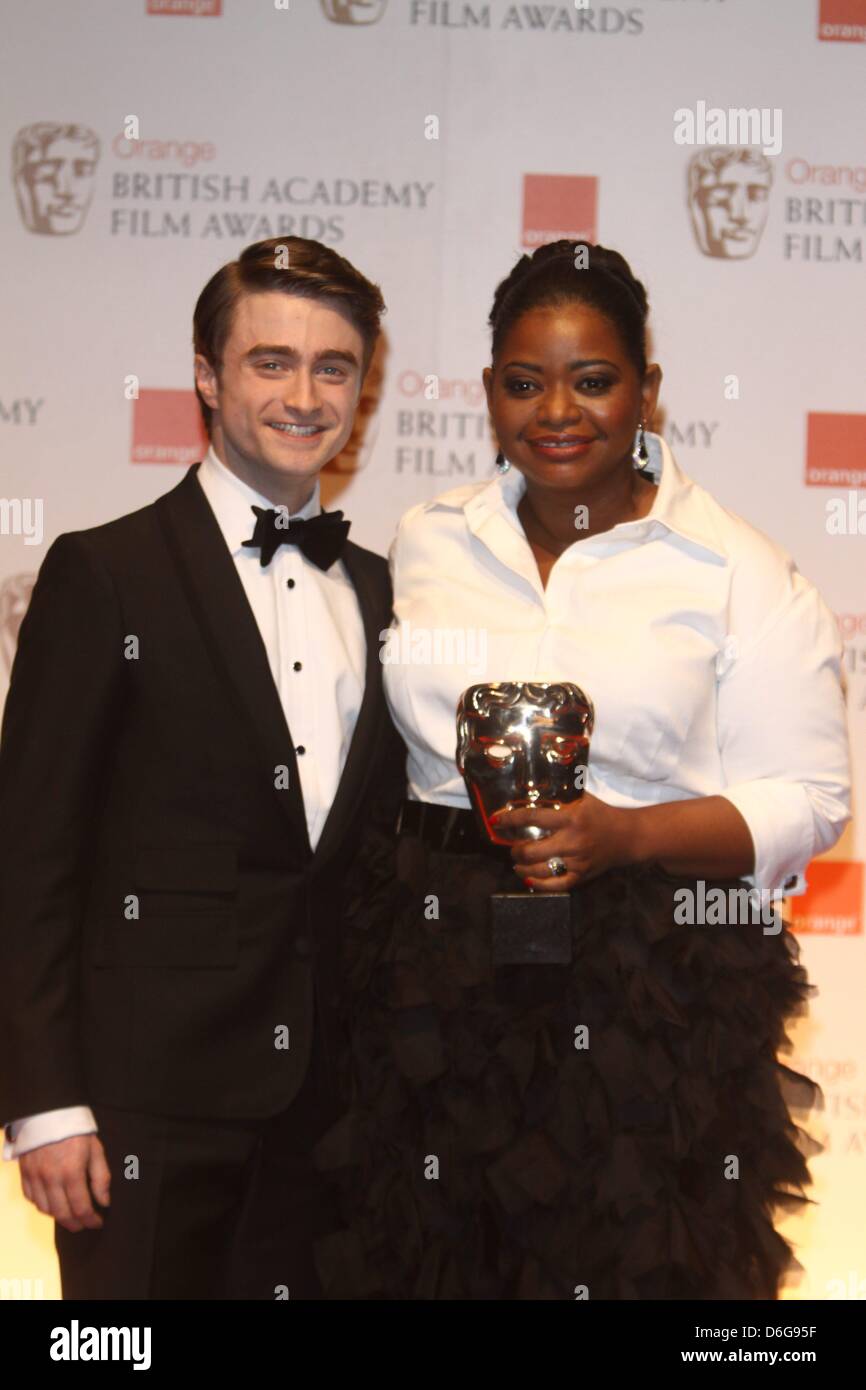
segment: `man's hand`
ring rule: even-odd
[[[87,1228],[96,1229],[103,1227],[103,1218],[94,1208],[91,1196],[102,1206],[109,1206],[111,1176],[102,1144],[96,1134],[87,1134],[40,1146],[22,1155],[19,1160],[23,1193],[43,1213],[52,1217],[67,1230],[74,1232]]]

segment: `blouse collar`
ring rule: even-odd
[[[651,474],[658,490],[650,512],[644,517],[619,523],[604,533],[605,537],[640,540],[668,531],[694,543],[722,558],[727,554],[713,517],[710,496],[679,468],[668,445],[661,436],[646,431],[646,444],[649,457],[645,469]],[[462,504],[470,529],[476,533],[492,515],[500,514],[522,535],[522,528],[517,516],[517,506],[526,489],[525,477],[513,466],[503,473],[498,471],[487,484]]]

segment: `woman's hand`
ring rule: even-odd
[[[613,807],[585,791],[576,801],[565,805],[558,811],[548,809],[524,810],[497,813],[491,820],[497,828],[533,825],[552,832],[544,838],[536,841],[517,841],[510,847],[515,870],[526,886],[538,891],[565,892],[613,867],[633,862],[634,810]],[[568,870],[568,874],[557,876],[552,874],[547,862],[552,857],[562,858]]]

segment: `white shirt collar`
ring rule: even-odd
[[[235,475],[217,456],[211,446],[199,466],[197,478],[214,513],[230,550],[233,555],[243,551],[243,542],[251,538],[256,519],[251,510],[252,505],[271,510],[276,505]],[[317,476],[311,497],[299,511],[290,513],[290,518],[309,518],[320,514],[320,481]]]
[[[651,510],[645,517],[618,524],[605,533],[606,538],[616,534],[639,539],[656,534],[660,527],[698,544],[723,559],[727,553],[714,521],[703,490],[679,468],[668,445],[661,436],[647,431],[645,438],[649,457],[646,468],[652,475],[658,488]],[[504,513],[512,526],[522,532],[517,516],[517,506],[525,491],[525,479],[520,470],[513,467],[503,473],[499,472],[463,505],[471,529],[475,531],[494,513]]]

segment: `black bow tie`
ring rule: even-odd
[[[256,521],[252,538],[242,543],[245,547],[260,548],[260,565],[267,566],[280,546],[286,544],[298,546],[306,556],[322,570],[327,570],[340,555],[344,547],[351,523],[343,518],[343,511],[323,512],[309,519],[297,518],[289,520],[287,510],[270,510],[252,506]]]

